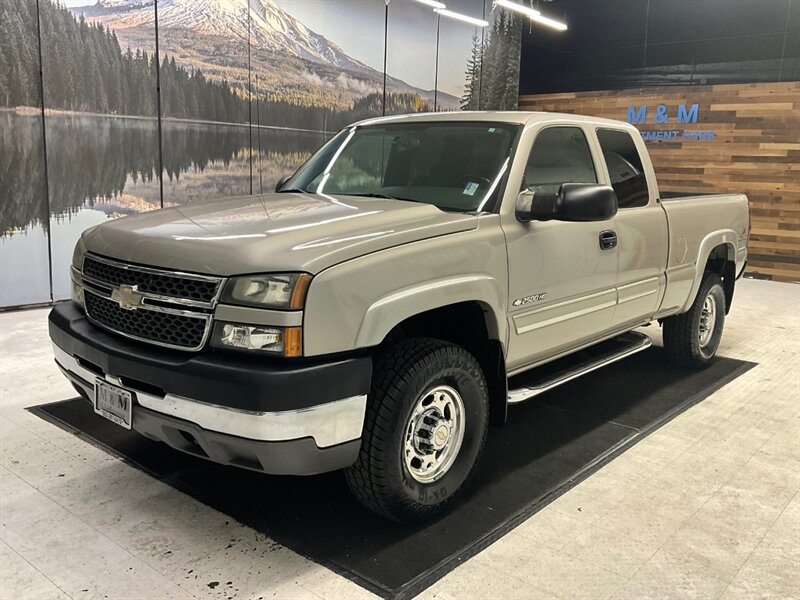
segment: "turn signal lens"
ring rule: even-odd
[[[289,308],[296,309],[300,309],[304,307],[306,295],[312,279],[311,275],[302,273],[296,279],[290,300]]]
[[[302,327],[289,327],[284,330],[285,334],[284,351],[284,356],[291,357],[302,356]]]
[[[71,299],[85,309],[84,292],[81,280],[81,271],[74,266],[70,268],[71,290]]]
[[[73,280],[71,284],[72,288],[71,293],[71,299],[85,309],[84,292],[83,287],[78,283]]]

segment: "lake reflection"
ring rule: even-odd
[[[49,301],[47,264],[33,268],[30,260],[41,262],[46,255],[46,233],[49,228],[52,260],[53,300],[69,297],[69,267],[73,246],[84,229],[107,220],[161,207],[158,173],[158,123],[153,119],[74,115],[47,115],[46,121],[50,214],[46,214],[43,189],[44,173],[41,148],[40,119],[3,110],[0,114],[0,248],[3,287],[0,306]],[[187,203],[195,200],[249,194],[252,171],[253,191],[271,191],[279,178],[294,171],[326,139],[319,133],[253,128],[253,157],[249,152],[250,134],[247,126],[189,123],[166,120],[162,122],[164,173],[164,206]]]

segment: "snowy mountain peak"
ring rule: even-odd
[[[334,65],[340,68],[358,72],[372,72],[371,68],[346,54],[340,47],[307,27],[284,11],[272,0],[160,0],[158,6],[160,29],[183,29],[207,35],[234,36],[247,39],[249,26],[253,48],[283,53],[316,63]],[[148,25],[154,22],[153,0],[99,0],[95,5],[71,9],[75,14],[83,14],[88,18],[96,19],[117,30],[143,25]]]
[[[381,90],[383,73],[350,56],[339,46],[306,26],[281,8],[275,0],[158,0],[158,22],[162,43],[161,48],[184,63],[203,68],[208,73],[225,69],[225,52],[230,46],[230,40],[241,40],[244,46],[249,38],[255,61],[262,69],[274,64],[275,79],[283,82],[295,91],[300,88],[327,83],[357,97]],[[97,0],[96,4],[69,9],[75,16],[82,14],[90,21],[97,21],[116,31],[122,44],[151,51],[155,16],[154,0]],[[391,76],[387,80],[390,91],[416,93],[428,100],[434,95]],[[438,95],[440,105],[454,108],[458,107],[458,99],[440,91]],[[281,58],[297,58],[306,63],[311,68],[298,68],[297,63],[290,65]],[[198,47],[204,48],[210,60],[196,54]],[[240,53],[228,57],[231,64],[242,58]],[[230,80],[237,81],[236,70],[226,74]],[[313,65],[334,68],[315,69]]]

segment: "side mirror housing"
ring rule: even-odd
[[[274,191],[276,192],[280,192],[280,191],[283,186],[290,178],[290,176],[284,176],[279,179],[275,186]]]
[[[618,207],[616,195],[612,187],[598,184],[564,183],[557,193],[532,192],[527,190],[522,192],[517,199],[516,216],[519,221],[526,222],[534,220],[541,221],[557,220],[571,222],[583,222],[604,221],[612,218],[616,215]]]

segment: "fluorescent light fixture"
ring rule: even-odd
[[[447,5],[443,3],[435,0],[416,0],[417,2],[439,9],[445,9]]]
[[[568,30],[565,23],[543,16],[540,11],[520,4],[511,0],[494,0],[494,4],[520,13],[528,16],[531,20],[560,31]]]
[[[541,12],[537,10],[517,3],[510,0],[495,0],[494,4],[523,14],[531,18],[541,15]]]
[[[485,27],[489,25],[487,21],[475,18],[446,9],[436,8],[433,11],[443,16],[458,20],[480,27]]]
[[[559,31],[564,31],[568,28],[566,24],[557,20],[546,17],[542,15],[537,16],[530,16],[531,20],[546,26],[550,27]]]

